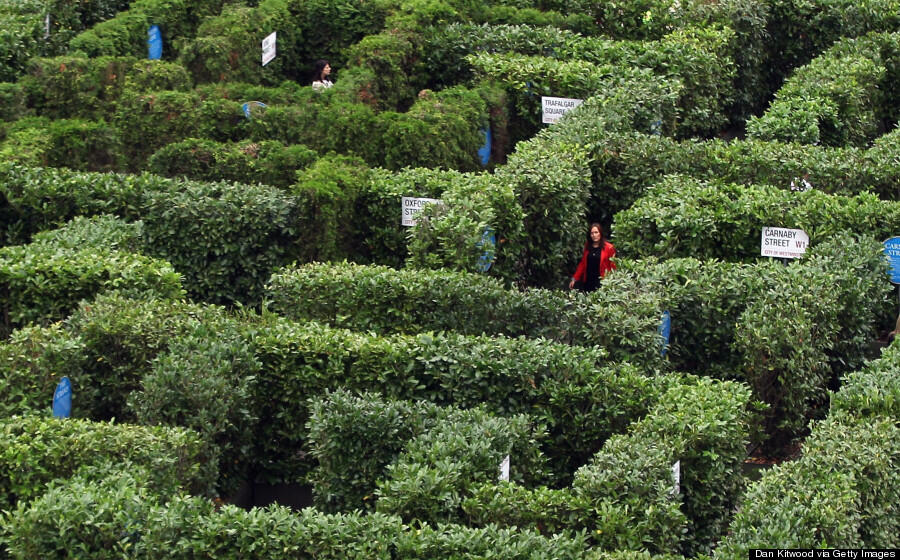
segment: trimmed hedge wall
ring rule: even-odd
[[[44,117],[27,117],[17,121],[6,129],[6,139],[0,145],[0,157],[5,161],[18,163],[31,166],[67,167],[84,171],[122,171],[125,167],[121,153],[118,131],[114,128],[101,121],[88,121],[80,119],[60,119],[51,121]]]
[[[554,96],[585,99],[596,96],[603,97],[612,97],[616,89],[629,91],[632,104],[637,102],[636,97],[640,95],[643,107],[649,112],[655,112],[645,127],[635,127],[641,130],[649,130],[651,124],[656,122],[656,129],[666,134],[671,134],[677,126],[677,101],[684,92],[684,84],[677,78],[660,78],[647,68],[633,67],[622,67],[611,63],[597,64],[583,60],[559,60],[543,56],[529,56],[517,54],[499,54],[479,53],[467,55],[465,59],[477,76],[499,82],[505,86],[509,92],[521,131],[516,131],[513,136],[516,141],[531,137],[541,126],[541,96]]]
[[[689,142],[680,142],[663,137],[631,132],[620,132],[601,129],[601,133],[593,134],[586,139],[591,172],[593,177],[589,207],[590,214],[608,222],[618,212],[629,208],[644,192],[647,186],[654,184],[667,174],[685,174],[699,179],[746,184],[770,184],[782,189],[789,189],[791,179],[805,177],[818,190],[832,194],[854,195],[870,189],[886,200],[897,200],[896,184],[900,177],[900,167],[896,162],[900,154],[900,128],[878,139],[872,148],[864,151],[856,148],[835,148],[748,140]]]
[[[130,57],[107,57],[87,58],[72,56],[59,56],[51,58],[35,58],[29,61],[28,73],[18,81],[24,91],[26,105],[39,115],[54,119],[65,118],[103,119],[110,120],[115,113],[115,104],[125,92],[137,92],[146,93],[163,90],[188,90],[191,84],[185,69],[173,63],[159,61],[141,60]]]
[[[510,480],[530,485],[544,481],[547,475],[544,457],[539,448],[540,441],[545,434],[526,414],[503,418],[490,416],[482,408],[462,411],[452,411],[430,429],[413,437],[386,470],[384,478],[378,482],[376,510],[383,513],[399,515],[407,522],[436,523],[461,521],[462,515],[461,504],[472,486],[496,479],[505,456],[510,456]]]
[[[833,146],[866,146],[887,127],[897,122],[898,110],[888,102],[898,100],[891,87],[900,66],[900,34],[869,35],[859,39],[845,39],[834,46],[805,66],[797,69],[777,92],[775,100],[764,115],[750,119],[747,124],[748,137],[765,140],[776,140]]]
[[[900,378],[897,374],[900,363],[900,344],[895,343],[884,350],[880,359],[869,362],[861,369],[844,376],[841,380],[841,390],[831,394],[831,412],[841,411],[862,417],[883,416],[896,418],[900,417]]]
[[[311,82],[312,62],[319,58],[329,60],[338,71],[345,62],[345,49],[368,35],[376,33],[382,28],[391,2],[361,2],[354,0],[335,1],[263,0],[254,8],[241,3],[225,6],[220,15],[206,20],[199,26],[195,39],[185,43],[181,51],[180,59],[198,82],[241,81],[271,85],[286,79],[292,79],[305,85]],[[274,31],[277,32],[277,57],[264,67],[260,65],[260,46],[262,39]]]
[[[597,2],[588,4],[583,8],[590,12],[599,30],[593,34],[632,40],[660,40],[674,30],[699,26],[712,27],[727,27],[734,30],[734,43],[731,49],[734,54],[737,70],[735,107],[728,112],[736,123],[761,109],[771,88],[767,88],[766,79],[768,61],[767,48],[770,43],[768,27],[771,7],[769,3],[756,0],[730,0],[712,3],[701,0],[687,0],[674,4],[667,0],[643,0],[638,2]]]
[[[317,153],[302,145],[286,146],[276,141],[255,142],[247,140],[236,143],[225,143],[192,138],[183,141],[170,143],[158,150],[148,159],[147,166],[150,172],[169,177],[183,177],[199,181],[225,180],[251,184],[262,183],[285,189],[296,182],[296,173],[312,164],[318,157]]]
[[[748,489],[727,537],[716,551],[714,558],[747,558],[749,549],[760,547],[797,548],[854,548],[887,549],[900,546],[900,524],[895,509],[900,493],[900,474],[895,466],[900,458],[900,432],[895,417],[876,415],[860,418],[850,413],[835,411],[826,420],[816,425],[805,443],[802,458],[773,467]]]
[[[446,414],[434,405],[421,402],[386,400],[372,393],[356,396],[343,389],[314,399],[310,404],[309,449],[317,464],[310,474],[317,506],[329,511],[348,511],[374,508],[376,482],[385,476],[385,470],[412,437],[423,433],[436,424],[444,421]],[[536,400],[530,411],[549,430],[542,447],[556,470],[553,474],[557,481],[567,481],[578,466],[584,463],[610,435],[623,432],[631,421],[644,415],[671,385],[681,382],[678,376],[651,378],[631,366],[614,366],[601,369],[574,382],[563,379],[547,379],[535,395]]]
[[[0,313],[3,319],[0,325],[0,333],[6,335],[12,329],[36,322],[44,324],[65,318],[77,305],[78,301],[106,290],[118,290],[130,295],[149,293],[163,299],[182,297],[181,277],[167,262],[140,255],[100,249],[66,249],[48,245],[39,244],[0,248]]]
[[[390,398],[422,399],[440,404],[469,407],[484,403],[495,413],[510,414],[539,412],[549,434],[544,447],[557,478],[566,479],[610,434],[623,430],[632,419],[639,417],[672,380],[668,376],[655,381],[634,365],[602,365],[608,361],[603,351],[535,340],[464,336],[455,334],[379,337],[331,329],[313,323],[302,325],[275,317],[228,319],[219,308],[196,306],[174,301],[137,301],[110,294],[82,306],[69,318],[65,331],[56,327],[18,332],[1,351],[11,360],[1,376],[4,383],[15,387],[24,376],[32,379],[5,399],[3,408],[14,411],[38,408],[48,369],[62,365],[81,395],[75,414],[100,418],[174,422],[195,427],[210,440],[230,434],[235,443],[252,431],[257,445],[224,447],[229,457],[251,457],[250,472],[275,480],[299,480],[311,466],[306,439],[307,398],[338,388],[381,391]],[[233,397],[209,395],[228,388]],[[187,390],[185,383],[193,377],[197,381]]]
[[[176,56],[184,42],[193,36],[202,18],[217,14],[224,4],[223,0],[203,0],[199,1],[179,0],[136,0],[128,4],[128,9],[119,13],[115,17],[99,23],[72,38],[69,44],[69,50],[92,57],[108,55],[145,57],[147,53],[148,30],[151,25],[158,25],[163,41],[163,57],[167,60],[172,60]]]
[[[658,329],[662,308],[656,294],[611,275],[604,280],[599,291],[589,295],[578,292],[507,289],[496,280],[481,275],[444,270],[434,271],[413,269],[395,270],[387,267],[313,263],[284,269],[273,275],[267,286],[266,299],[273,311],[296,321],[321,321],[336,327],[384,334],[447,330],[472,335],[484,333],[511,336],[541,337],[568,344],[603,347],[614,361],[627,361],[651,368],[664,367],[659,347]]]
[[[731,382],[721,383],[702,378],[670,388],[651,409],[646,417],[630,425],[627,434],[612,436],[591,460],[577,472],[571,488],[560,490],[541,488],[530,490],[500,483],[481,485],[462,505],[470,521],[480,525],[491,523],[537,529],[547,532],[587,530],[593,545],[607,549],[646,549],[657,552],[707,552],[724,529],[742,485],[741,466],[753,422],[750,392],[746,386]],[[680,461],[679,491],[674,490],[673,463]]]
[[[342,388],[310,399],[310,413],[307,425],[310,453],[317,463],[309,476],[316,508],[325,512],[334,512],[360,510],[374,510],[375,498],[373,494],[378,480],[384,477],[386,467],[393,461],[409,441],[443,421],[450,410],[425,401],[385,400],[376,394],[368,393],[356,395]]]
[[[100,466],[106,463],[127,461],[137,467],[146,466],[153,480],[161,487],[180,486],[193,492],[205,492],[210,490],[215,479],[215,470],[209,468],[199,438],[190,431],[179,428],[121,425],[76,419],[59,419],[34,416],[15,416],[0,420],[0,436],[3,452],[0,456],[0,502],[5,510],[41,496],[51,480],[71,477],[78,469],[88,466]]]
[[[629,208],[617,214],[613,229],[618,251],[636,258],[654,256],[664,259],[682,257],[736,261],[751,261],[759,258],[762,230],[765,226],[803,229],[809,236],[810,246],[850,234],[886,239],[896,233],[895,227],[900,220],[900,202],[883,201],[873,194],[861,194],[851,197],[825,194],[815,189],[799,192],[762,185],[744,185],[702,181],[681,176],[668,176],[651,187]]]
[[[8,216],[7,242],[26,239],[29,234],[61,224],[76,215],[115,214],[125,219],[142,219],[141,253],[168,260],[184,276],[185,288],[192,297],[212,302],[255,301],[265,281],[275,269],[292,260],[294,248],[302,239],[297,228],[302,210],[298,200],[273,187],[245,185],[233,183],[205,183],[176,181],[150,175],[126,175],[75,173],[61,170],[28,168],[6,164],[0,170],[0,193],[4,194],[6,205],[0,207],[0,215]]]
[[[744,380],[754,387],[756,398],[771,405],[767,417],[767,431],[775,447],[784,438],[802,434],[809,416],[823,404],[827,386],[840,376],[859,367],[868,355],[878,327],[888,321],[889,303],[882,244],[871,239],[850,237],[814,246],[804,258],[789,267],[770,262],[748,265],[677,259],[658,264],[622,261],[616,278],[630,278],[647,289],[663,292],[663,305],[672,313],[671,364],[676,370]]]
[[[297,229],[301,210],[295,200],[273,187],[220,183],[184,183],[178,193],[159,191],[146,193],[140,215],[143,222],[143,246],[146,253],[168,260],[185,278],[185,288],[192,297],[215,303],[258,301],[263,284],[273,270],[291,260],[294,245],[303,239]]]
[[[425,400],[439,404],[469,407],[485,403],[493,413],[512,414],[544,409],[552,426],[547,451],[560,477],[609,433],[606,422],[596,420],[613,414],[631,418],[644,406],[632,391],[649,391],[647,381],[631,366],[600,368],[606,357],[602,351],[535,340],[464,336],[452,333],[378,337],[279,320],[260,330],[253,343],[264,366],[259,383],[266,391],[267,410],[260,420],[262,433],[258,438],[262,448],[257,455],[268,460],[263,469],[277,477],[301,475],[309,466],[303,457],[307,452],[303,428],[308,417],[304,407],[296,404],[311,395],[341,386],[352,389],[375,390],[393,398]],[[612,413],[584,387],[588,387],[612,398],[603,388],[606,378],[624,383],[624,400],[623,410]]]
[[[423,560],[429,558],[452,558],[470,555],[481,557],[495,556],[511,560],[578,560],[586,556],[584,538],[545,538],[533,532],[493,528],[473,529],[452,525],[416,527],[403,524],[400,518],[378,514],[327,515],[310,508],[297,513],[278,506],[246,511],[231,505],[216,508],[213,503],[199,498],[177,497],[166,504],[136,483],[128,484],[133,477],[120,473],[107,482],[90,482],[80,479],[58,485],[30,507],[22,507],[3,523],[10,552],[15,560],[46,556],[56,551],[75,547],[93,556],[115,553],[128,558],[165,558],[185,560],[201,557],[231,560],[244,560],[248,558],[339,560]],[[74,528],[69,531],[58,531],[61,526]]]
[[[728,120],[725,110],[731,103],[734,93],[733,81],[735,72],[731,42],[734,33],[729,29],[689,29],[677,30],[658,41],[620,41],[582,36],[552,28],[536,28],[524,26],[481,26],[456,24],[432,30],[424,49],[426,60],[425,75],[438,83],[453,84],[473,76],[471,65],[465,62],[468,53],[502,53],[482,63],[476,61],[475,66],[489,72],[494,62],[514,55],[539,55],[567,62],[582,61],[600,66],[609,65],[625,68],[648,68],[663,78],[684,82],[678,105],[680,112],[678,131],[680,135],[709,134],[717,132]],[[554,92],[542,90],[540,82],[533,82],[533,90],[548,95]],[[558,71],[563,75],[574,69],[562,64]],[[553,87],[565,87],[564,83]]]
[[[12,81],[22,74],[29,59],[36,56],[51,56],[63,53],[73,36],[97,23],[113,16],[119,11],[128,7],[128,0],[93,0],[74,2],[54,0],[48,2],[35,0],[3,0],[0,4],[0,81]]]
[[[900,15],[894,0],[867,0],[859,1],[837,0],[818,0],[814,3],[797,0],[777,0],[769,3],[770,15],[767,27],[768,37],[767,47],[768,51],[769,83],[776,89],[793,69],[805,65],[841,39],[862,36],[870,32],[896,31],[900,25]]]

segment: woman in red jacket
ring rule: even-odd
[[[589,229],[588,240],[585,244],[582,258],[569,285],[570,289],[574,288],[576,282],[580,282],[580,289],[588,292],[593,291],[599,286],[600,280],[607,272],[616,268],[615,264],[610,260],[616,253],[614,246],[604,238],[602,228],[599,223],[592,223]]]

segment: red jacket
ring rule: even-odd
[[[616,252],[614,247],[610,242],[606,241],[601,252],[600,268],[599,273],[602,279],[608,271],[616,269],[616,265],[610,259],[615,256]],[[588,255],[590,249],[589,245],[585,245],[584,252],[573,277],[577,281],[584,282],[586,279],[586,271]]]

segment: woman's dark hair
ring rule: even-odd
[[[323,79],[322,73],[325,67],[329,65],[328,61],[323,59],[318,59],[314,64],[313,81],[322,81]]]
[[[604,235],[604,230],[600,223],[595,222],[591,223],[587,231],[586,238],[586,247],[590,247],[592,243],[591,235],[590,233],[592,229],[596,227],[600,233],[600,246],[603,247],[606,243],[606,239]]]

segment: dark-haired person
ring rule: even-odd
[[[331,72],[330,64],[325,59],[320,59],[315,62],[312,86],[315,91],[320,91],[332,87],[334,83],[327,78]]]
[[[585,244],[582,258],[577,267],[574,275],[569,284],[570,289],[574,288],[577,281],[581,290],[588,292],[594,291],[599,285],[601,280],[610,270],[614,270],[616,266],[612,259],[616,252],[614,246],[604,238],[602,226],[598,223],[592,223],[589,228],[587,240]]]

